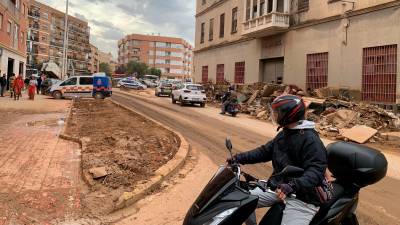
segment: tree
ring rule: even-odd
[[[107,76],[111,76],[112,74],[110,66],[108,63],[103,63],[105,62],[101,63],[100,63],[99,67],[99,71],[102,72],[106,73]]]
[[[152,67],[148,69],[147,72],[149,75],[155,75],[159,77],[160,77],[162,72],[160,71],[162,70]]]
[[[145,63],[133,61],[130,61],[127,66],[127,74],[131,75],[136,73],[138,78],[140,78],[144,76],[148,70],[148,66]]]
[[[125,74],[126,72],[126,67],[123,65],[122,65],[118,67],[115,71],[116,74]]]

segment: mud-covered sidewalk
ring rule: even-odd
[[[83,141],[82,156],[82,168],[84,178],[90,188],[84,195],[82,201],[83,211],[89,215],[100,217],[118,209],[118,201],[124,192],[130,192],[134,190],[136,186],[145,182],[153,176],[155,171],[174,157],[180,145],[180,140],[178,136],[170,131],[139,115],[124,109],[107,100],[103,101],[88,99],[75,101],[70,119],[67,126],[67,135],[77,138]]]
[[[16,101],[6,98],[0,98],[0,144],[0,224],[14,225],[25,224],[56,224],[67,215],[73,216],[81,210],[80,198],[80,179],[79,175],[80,157],[79,145],[59,139],[58,135],[62,130],[63,120],[67,114],[67,110],[70,105],[70,101],[60,101],[56,102],[43,96],[38,96],[34,102],[25,100]]]

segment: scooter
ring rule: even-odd
[[[232,116],[232,117],[236,117],[236,116],[240,111],[240,105],[237,100],[231,100],[229,104],[226,107],[226,112]]]
[[[375,149],[352,143],[338,142],[329,145],[327,148],[328,154],[328,167],[334,176],[333,188],[334,192],[331,200],[321,206],[319,211],[313,219],[310,225],[359,225],[356,213],[360,189],[373,184],[383,179],[386,175],[388,163],[384,155]],[[248,191],[258,187],[266,191],[271,191],[269,187],[265,188],[265,181],[261,181],[241,171],[241,166],[237,163],[233,162],[232,164],[220,167],[193,204],[186,215],[183,225],[242,225],[252,213],[256,210],[258,202],[258,197],[252,195]],[[285,207],[284,203],[278,203],[271,207],[262,219],[260,225],[280,225]],[[289,177],[300,177],[304,170],[298,167],[288,166],[279,173],[280,176]],[[232,142],[227,138],[226,146],[232,156]],[[295,198],[297,196],[293,195],[289,197]]]

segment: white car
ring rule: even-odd
[[[173,91],[171,96],[173,105],[174,103],[175,105],[178,100],[181,106],[185,104],[200,104],[201,107],[205,107],[206,101],[207,100],[205,91],[202,85],[196,84],[192,84],[188,83],[186,84],[180,84],[176,85]]]
[[[125,88],[141,90],[147,89],[147,86],[138,81],[131,79],[123,79],[119,81],[117,85],[118,88]]]

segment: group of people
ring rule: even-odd
[[[19,100],[22,95],[22,90],[27,89],[28,91],[29,100],[34,100],[35,95],[35,91],[38,95],[40,91],[40,87],[43,79],[42,77],[36,78],[34,76],[28,77],[24,80],[22,75],[17,76],[13,73],[8,80],[5,74],[4,74],[0,78],[0,93],[1,97],[4,97],[4,95],[7,89],[9,90],[10,94],[10,98],[14,98],[14,100]]]

